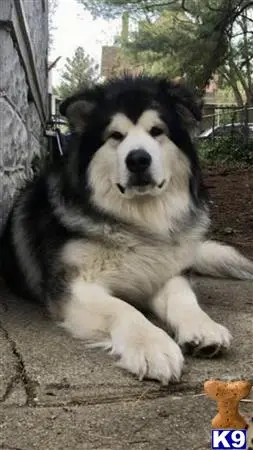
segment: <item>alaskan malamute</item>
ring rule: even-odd
[[[73,134],[67,155],[58,166],[51,168],[26,185],[18,197],[8,219],[1,241],[2,272],[8,284],[20,296],[43,302],[55,319],[74,336],[92,341],[118,355],[120,366],[135,374],[141,379],[145,377],[158,380],[164,384],[180,377],[183,364],[182,349],[191,347],[195,354],[213,355],[230,345],[231,335],[225,327],[215,322],[200,308],[196,297],[185,275],[189,269],[212,276],[230,276],[240,279],[253,279],[253,264],[231,247],[207,240],[206,235],[209,225],[209,213],[197,156],[191,137],[193,125],[202,118],[200,108],[192,92],[176,82],[141,76],[134,77],[126,76],[82,91],[63,102],[60,112],[69,119]],[[173,332],[173,339],[162,329],[154,325],[142,313],[145,309],[155,315]]]

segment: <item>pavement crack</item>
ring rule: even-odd
[[[8,331],[0,321],[0,328],[2,331],[5,338],[8,342],[11,348],[12,353],[16,361],[17,372],[8,385],[4,395],[1,400],[1,403],[5,401],[11,393],[15,383],[19,380],[21,380],[25,389],[26,394],[27,398],[26,406],[32,406],[36,403],[35,400],[36,395],[35,388],[35,384],[28,376],[22,356],[18,349],[15,341],[11,337]]]
[[[145,390],[145,392],[139,395],[134,392],[118,396],[102,397],[98,398],[70,398],[63,401],[57,398],[53,401],[48,401],[44,398],[38,398],[34,395],[31,401],[19,407],[21,408],[31,406],[38,409],[49,408],[62,408],[67,411],[70,409],[88,406],[93,406],[111,404],[118,404],[122,402],[126,403],[127,402],[136,404],[142,401],[154,401],[157,399],[167,398],[169,397],[174,400],[179,401],[184,401],[186,397],[201,397],[206,394],[202,394],[202,384],[198,384],[195,386],[188,386],[184,385],[180,387],[167,389],[162,388],[158,391],[150,389]],[[52,396],[50,391],[50,398],[54,397],[54,395]]]
[[[20,378],[19,374],[17,372],[11,379],[7,386],[5,391],[3,395],[0,399],[0,403],[4,403],[6,401],[13,391],[14,387],[16,383]],[[1,328],[2,330],[2,327]]]
[[[21,449],[20,447],[13,447],[6,444],[1,444],[0,447],[1,450],[23,450],[25,449]]]

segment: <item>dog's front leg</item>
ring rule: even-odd
[[[193,350],[195,355],[212,357],[224,348],[228,348],[231,340],[231,336],[228,330],[223,326],[212,320],[199,306],[196,296],[191,287],[187,279],[181,276],[177,276],[169,280],[164,287],[153,300],[152,304],[152,308],[156,315],[172,328],[177,343],[186,350]]]
[[[63,314],[64,319],[62,325],[76,337],[99,340],[101,341],[94,345],[111,349],[111,353],[118,355],[120,359],[118,364],[122,367],[137,375],[141,379],[145,377],[158,380],[165,385],[172,379],[179,379],[183,363],[183,357],[179,346],[162,330],[151,323],[136,309],[122,300],[112,296],[101,286],[91,283],[87,283],[82,280],[76,280],[72,285],[65,303]]]

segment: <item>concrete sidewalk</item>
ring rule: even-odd
[[[129,374],[114,366],[111,359],[101,351],[86,349],[83,343],[70,337],[46,318],[42,311],[12,298],[1,288],[0,303],[0,449],[9,450],[73,450],[95,449],[200,450],[210,449],[210,422],[216,411],[216,404],[201,395],[204,380],[211,377],[242,378],[253,381],[253,283],[195,278],[195,286],[204,309],[215,319],[229,327],[234,337],[232,348],[226,356],[213,360],[187,359],[184,374],[180,383],[162,389],[157,383],[149,381],[140,382]],[[253,403],[243,401],[241,410],[253,414]]]

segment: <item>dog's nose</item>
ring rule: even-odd
[[[139,172],[143,172],[147,170],[151,164],[151,157],[148,152],[142,149],[135,149],[137,150],[132,150],[128,155],[126,159],[126,164],[129,171],[135,173]]]

